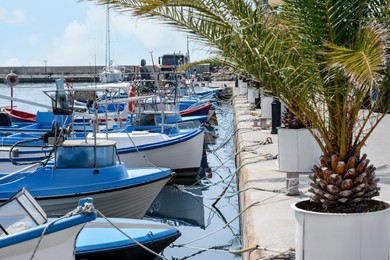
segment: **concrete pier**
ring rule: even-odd
[[[300,173],[298,191],[296,195],[288,195],[286,183],[287,173],[280,171],[277,163],[278,147],[278,134],[271,134],[271,121],[260,123],[261,109],[256,109],[254,104],[249,102],[246,94],[240,94],[239,88],[234,86],[234,82],[229,82],[228,86],[233,87],[233,96],[234,124],[235,130],[237,179],[239,186],[241,219],[242,246],[243,250],[242,259],[246,260],[269,259],[295,259],[295,227],[294,212],[290,205],[302,199],[308,199],[310,195],[307,191],[309,187],[309,173]],[[376,174],[380,179],[381,192],[379,198],[390,201],[390,148],[390,140],[388,132],[390,125],[390,115],[387,115],[375,130],[363,149],[372,163],[377,167]]]
[[[18,75],[20,83],[46,83],[55,82],[55,79],[60,78],[65,78],[69,82],[99,82],[99,71],[100,73],[105,66],[90,66],[20,66],[0,67],[0,78],[6,78],[7,75],[12,72]],[[129,81],[136,78],[139,73],[140,65],[118,65],[117,67],[121,68],[124,73],[125,80]],[[206,64],[204,65],[197,65],[196,68],[198,73],[210,73],[210,65]],[[153,72],[153,65],[147,65],[146,67],[151,75]],[[154,69],[158,74],[160,70],[158,65],[154,65]]]

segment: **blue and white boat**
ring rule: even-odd
[[[12,123],[11,125],[5,126],[0,126],[0,166],[2,172],[9,172],[18,170],[47,158],[51,155],[52,147],[48,147],[44,142],[43,134],[52,133],[54,137],[53,120],[62,124],[65,120],[70,121],[70,120],[61,116],[56,116],[51,112],[37,112],[37,120],[35,123],[25,124]]]
[[[88,139],[91,140],[96,137],[99,140],[112,140],[116,142],[120,159],[129,167],[149,167],[153,166],[157,167],[170,168],[175,172],[175,177],[193,176],[198,174],[203,154],[204,138],[204,128],[189,129],[188,131],[180,131],[175,134],[168,135],[160,132],[148,131],[148,128],[142,127],[143,130],[134,130],[115,133],[97,133],[94,137],[92,133],[88,134]],[[153,130],[157,130],[155,126]]]
[[[115,141],[103,140],[66,140],[56,148],[55,157],[37,168],[32,170],[0,174],[0,201],[5,201],[21,188],[26,187],[35,198],[49,216],[57,216],[65,214],[73,208],[74,201],[88,196],[94,198],[95,205],[104,214],[109,217],[142,218],[157,195],[173,175],[171,169],[151,167],[127,168],[123,162],[117,161],[117,153]]]
[[[76,259],[152,259],[182,234],[178,229],[169,225],[149,220],[142,220],[123,218],[96,218],[100,211],[94,207],[93,199],[87,198],[79,201],[79,206],[64,216],[57,218],[48,218],[45,212],[27,190],[23,188],[7,202],[0,206],[0,259],[57,259],[61,260]]]
[[[75,210],[71,211],[65,216],[48,222],[45,213],[42,209],[24,187],[6,202],[0,206],[0,259],[4,260],[19,259],[46,259],[69,260],[75,258],[75,245],[77,236],[86,223],[96,219],[97,214],[93,209],[93,204],[88,200],[84,200],[80,201],[80,205]]]
[[[78,237],[76,243],[76,259],[111,259],[122,260],[135,259],[155,259],[157,254],[161,252],[181,235],[180,231],[175,227],[155,221],[121,218],[109,218],[108,220],[99,218],[94,221],[89,223],[83,228]]]

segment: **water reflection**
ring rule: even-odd
[[[203,203],[202,190],[198,188],[192,189],[187,193],[182,190],[176,185],[166,185],[159,194],[152,204],[147,213],[148,216],[150,216],[168,219],[176,225],[174,226],[197,226],[205,229],[205,213]]]

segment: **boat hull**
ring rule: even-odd
[[[155,256],[123,235],[104,219],[99,219],[90,223],[81,231],[76,243],[76,259],[138,259],[154,259]],[[118,228],[128,236],[155,252],[159,253],[164,250],[167,246],[177,239],[181,234],[177,229],[168,225],[156,222],[145,220],[123,219],[113,219],[108,219]]]
[[[193,176],[198,174],[198,171],[200,167],[203,154],[204,135],[204,131],[198,131],[191,134],[171,142],[162,142],[161,144],[157,144],[145,146],[141,146],[129,148],[119,148],[118,151],[121,161],[125,163],[127,167],[148,167],[153,166],[171,168],[176,173],[175,177]]]
[[[54,168],[52,164],[40,167],[30,172],[26,172],[14,174],[2,174],[0,186],[0,201],[5,201],[21,188],[27,188],[49,217],[55,216],[56,217],[61,216],[73,210],[76,206],[76,201],[86,197],[90,197],[94,199],[95,208],[103,214],[108,217],[142,218],[153,201],[167,182],[171,179],[173,174],[170,169],[141,168],[126,169],[123,164],[117,164],[108,167],[94,168],[62,168],[57,162],[57,168]],[[84,161],[79,155],[79,160]]]
[[[37,251],[34,256],[34,259],[46,259],[67,260],[74,259],[74,246],[75,240],[80,230],[83,228],[84,224],[76,226],[61,231],[44,236],[39,245],[39,241],[40,237],[10,246],[5,247],[0,250],[0,259],[5,260],[10,260],[31,259],[34,251],[37,247]]]
[[[139,219],[143,218],[149,207],[170,178],[171,177],[166,178],[138,185],[135,187],[129,187],[121,189],[117,189],[100,192],[94,192],[87,194],[78,195],[74,196],[58,197],[50,199],[46,198],[36,198],[38,202],[47,214],[49,216],[61,216],[74,209],[77,201],[88,196],[93,197],[95,208],[105,216],[110,217],[132,218]]]

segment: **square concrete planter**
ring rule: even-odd
[[[308,129],[304,128],[296,129],[278,128],[278,162],[280,171],[289,172],[310,172],[314,164],[318,162],[320,155],[321,157],[322,152],[318,144]]]

